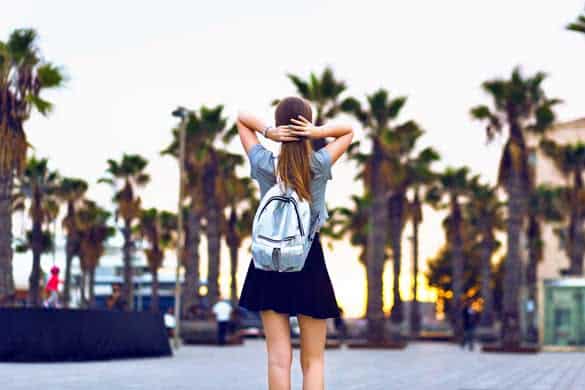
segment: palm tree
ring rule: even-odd
[[[48,228],[45,225],[40,235],[36,238],[37,242],[36,246],[42,255],[50,253],[53,249],[55,244],[53,236]],[[32,250],[32,229],[26,229],[24,238],[16,238],[16,244],[14,249],[16,253],[24,254]],[[46,275],[41,269],[39,273],[39,282],[40,284],[40,279],[44,279]],[[42,294],[39,286],[39,299],[41,299]],[[17,205],[16,210],[20,210],[21,205]]]
[[[201,221],[204,209],[203,176],[203,160],[198,146],[203,142],[202,138],[204,134],[199,130],[195,118],[191,117],[185,130],[186,154],[183,166],[186,177],[184,193],[189,200],[189,206],[183,211],[186,223],[184,227],[185,233],[184,249],[180,260],[185,268],[185,276],[182,291],[181,317],[186,318],[190,317],[197,302],[200,280],[199,263],[199,248],[201,232]],[[170,145],[161,151],[160,155],[169,155],[179,160],[179,140],[180,132],[179,128],[173,128],[172,133],[173,139]],[[181,199],[182,205],[185,199]]]
[[[247,177],[243,178],[237,177],[235,173],[235,168],[243,163],[243,158],[240,156],[221,151],[221,161],[220,202],[228,212],[228,218],[223,218],[222,229],[230,254],[230,298],[234,305],[237,305],[237,280],[238,254],[243,240],[247,237],[251,235],[251,230],[254,217],[259,201],[257,198],[255,188],[252,183],[251,179]]]
[[[85,306],[90,307],[95,306],[95,270],[105,250],[105,242],[111,237],[115,235],[115,228],[108,225],[107,222],[111,215],[111,213],[100,207],[93,201],[84,199],[81,207],[77,210],[76,217],[80,242],[79,247],[79,254],[82,273],[81,284],[81,291],[82,301]],[[87,290],[89,290],[89,295],[87,295]]]
[[[412,225],[413,272],[412,299],[410,313],[410,326],[411,336],[415,337],[420,333],[421,325],[421,316],[418,298],[419,253],[419,227],[423,220],[423,211],[421,197],[421,191],[431,186],[436,177],[431,168],[432,164],[440,159],[439,154],[431,148],[426,148],[407,164],[409,183],[412,189],[413,194],[413,198],[408,205],[408,215]]]
[[[504,267],[504,296],[502,326],[502,346],[506,349],[520,348],[521,334],[519,305],[522,261],[520,246],[520,238],[526,215],[526,205],[531,187],[528,160],[528,152],[525,141],[526,132],[543,133],[554,121],[553,106],[560,102],[555,99],[548,99],[541,86],[547,75],[540,72],[525,79],[517,67],[509,79],[495,79],[484,82],[482,86],[485,92],[489,94],[493,100],[493,109],[483,105],[474,108],[470,111],[474,118],[488,123],[487,130],[488,140],[492,140],[496,134],[500,134],[507,128],[507,138],[500,161],[498,182],[505,190],[508,196],[507,247],[507,255]]]
[[[566,28],[571,31],[579,32],[580,33],[585,34],[585,14],[583,14],[578,16],[577,20],[574,22],[569,24]]]
[[[373,297],[368,300],[368,332],[373,334],[373,340],[383,341],[385,337],[384,333],[384,314],[382,308],[382,300],[378,299],[377,288],[381,287],[381,279],[386,259],[386,243],[390,237],[393,257],[394,281],[393,289],[394,303],[392,310],[391,319],[394,326],[392,337],[396,339],[400,337],[400,325],[403,319],[399,283],[401,263],[401,237],[405,222],[405,217],[407,182],[407,170],[403,168],[409,158],[416,141],[422,132],[415,123],[411,121],[398,125],[394,123],[406,101],[405,97],[391,98],[386,90],[380,89],[367,97],[368,109],[363,109],[360,102],[354,98],[346,98],[340,106],[344,111],[350,113],[360,121],[371,143],[371,152],[367,154],[355,152],[360,142],[355,142],[349,153],[350,157],[363,166],[363,177],[367,195],[371,193],[370,218],[368,240],[368,281],[376,281],[372,288]]]
[[[150,181],[150,177],[144,170],[149,162],[141,156],[134,154],[124,154],[119,162],[112,159],[107,160],[108,166],[107,173],[110,177],[98,179],[98,183],[108,183],[114,188],[115,194],[112,200],[117,206],[115,217],[116,223],[118,218],[122,218],[123,224],[121,231],[124,239],[123,250],[123,278],[122,295],[128,304],[129,311],[133,308],[133,277],[132,260],[135,247],[133,236],[133,226],[135,221],[138,217],[141,209],[141,199],[136,193],[137,188],[145,185]],[[118,183],[122,183],[120,188]]]
[[[496,238],[496,232],[504,230],[505,223],[503,213],[503,209],[504,203],[500,201],[495,188],[487,184],[482,184],[477,179],[471,181],[470,196],[469,201],[466,205],[465,214],[471,226],[475,231],[479,241],[480,253],[481,296],[483,303],[483,307],[480,322],[481,327],[492,328],[494,321],[494,313],[492,277],[492,267],[491,262],[493,255],[499,244]]]
[[[299,76],[292,74],[288,74],[287,76],[295,86],[298,94],[305,99],[313,103],[316,109],[315,124],[319,126],[324,124],[326,120],[335,117],[340,111],[340,95],[345,91],[346,87],[345,83],[336,79],[331,68],[327,66],[323,71],[320,76],[313,73],[310,74],[308,80],[304,80]],[[324,139],[313,140],[313,147],[316,151],[327,144]]]
[[[336,240],[342,240],[349,236],[349,241],[351,245],[360,249],[358,260],[365,269],[367,281],[366,312],[366,318],[369,323],[376,320],[369,317],[374,312],[373,307],[379,307],[383,299],[383,291],[379,275],[373,275],[368,270],[369,268],[368,243],[370,214],[370,201],[367,196],[362,196],[352,195],[351,199],[352,203],[352,207],[337,207],[329,212],[330,218],[321,230],[321,234],[326,235]],[[366,336],[368,342],[374,344],[379,342],[378,335],[367,331]]]
[[[167,211],[160,211],[155,208],[151,208],[146,210],[142,210],[139,219],[139,226],[141,237],[147,240],[149,244],[149,248],[145,249],[145,253],[149,269],[152,277],[151,298],[151,302],[150,307],[151,311],[156,312],[160,311],[159,298],[159,285],[158,272],[163,263],[165,249],[175,245],[174,234],[177,228],[177,220],[176,215]]]
[[[466,166],[461,168],[447,168],[443,173],[439,174],[436,184],[430,188],[427,197],[428,201],[436,207],[449,209],[448,214],[444,222],[447,244],[452,253],[452,286],[453,296],[452,315],[454,327],[454,334],[457,340],[463,336],[463,327],[461,315],[464,292],[464,265],[465,267],[464,246],[465,241],[464,232],[464,225],[463,204],[468,200],[470,193],[470,185],[469,170]]]
[[[353,203],[352,207],[339,207],[334,209],[329,213],[330,219],[321,230],[325,232],[334,239],[338,240],[342,239],[349,234],[350,245],[360,248],[361,251],[358,257],[359,262],[366,268],[368,259],[367,252],[368,248],[367,246],[370,200],[365,196],[352,195],[351,199]],[[367,280],[368,290],[368,299],[373,298],[375,293],[380,294],[380,300],[382,296],[382,291],[371,291],[369,286],[375,285],[375,281]]]
[[[37,33],[31,29],[17,29],[12,32],[7,41],[0,41],[0,302],[10,302],[14,291],[12,264],[12,195],[15,176],[21,176],[26,166],[26,155],[29,144],[24,129],[24,124],[30,117],[33,109],[44,115],[48,115],[53,107],[51,103],[41,97],[43,91],[61,86],[64,82],[61,72],[58,68],[42,59],[37,43]]]
[[[219,297],[219,287],[218,282],[220,262],[220,246],[222,217],[221,193],[218,189],[221,185],[220,168],[221,161],[216,145],[219,138],[227,141],[237,133],[235,126],[227,129],[227,120],[223,115],[223,106],[219,105],[211,108],[203,106],[196,111],[190,111],[185,130],[186,140],[186,157],[184,163],[184,168],[187,176],[185,194],[189,195],[190,204],[185,229],[186,236],[185,249],[182,260],[185,266],[185,286],[183,290],[184,304],[182,310],[182,316],[189,316],[197,301],[197,295],[199,288],[199,247],[202,216],[206,221],[205,230],[208,242],[208,290],[209,302],[213,305]],[[179,156],[179,132],[177,127],[173,131],[173,142],[160,153],[164,155]]]
[[[16,241],[15,252],[24,254],[31,251],[34,246],[36,251],[43,255],[54,251],[55,245],[55,240],[54,235],[50,229],[50,225],[55,221],[59,209],[59,205],[55,198],[49,196],[45,196],[42,202],[41,210],[43,222],[41,226],[41,230],[40,234],[35,232],[35,238],[33,246],[33,229],[26,230],[24,238],[18,238]],[[13,210],[16,211],[26,212],[26,196],[22,193],[16,193],[14,201]],[[41,269],[39,273],[39,279],[44,278],[45,274]],[[42,296],[40,288],[38,293]],[[31,211],[29,208],[29,215]],[[18,185],[18,181],[15,183]]]
[[[48,169],[48,159],[38,159],[34,156],[29,159],[22,176],[17,179],[17,189],[16,202],[24,205],[25,198],[30,200],[29,214],[32,221],[32,227],[30,245],[33,256],[33,263],[31,273],[29,279],[29,294],[28,301],[31,306],[41,306],[41,292],[39,286],[41,274],[41,256],[43,252],[45,238],[43,232],[43,225],[51,222],[49,213],[51,205],[54,201],[54,197],[58,184],[59,177],[57,173]],[[17,208],[23,208],[18,205]]]
[[[202,176],[204,211],[206,223],[205,228],[208,246],[208,292],[209,302],[212,307],[220,297],[219,286],[218,282],[220,265],[220,248],[222,215],[221,190],[221,174],[220,170],[221,158],[216,145],[218,139],[225,135],[227,131],[227,120],[223,115],[223,106],[219,105],[211,108],[203,106],[196,112],[191,114],[187,127],[187,132],[193,131],[200,134],[198,149],[194,151],[197,155],[202,167]]]
[[[85,194],[88,188],[87,182],[81,179],[65,177],[61,181],[57,189],[57,195],[62,201],[66,203],[67,208],[67,212],[62,222],[62,226],[66,233],[65,255],[66,259],[63,298],[64,307],[68,307],[70,300],[71,278],[71,267],[74,256],[78,256],[80,242],[78,221],[76,215],[76,207]]]
[[[453,274],[454,258],[452,246],[448,243],[439,249],[436,255],[427,261],[427,270],[426,275],[430,286],[438,289],[437,309],[446,315],[450,323],[454,329],[456,319],[462,315],[452,310],[455,303],[453,288],[454,281]],[[464,218],[462,223],[463,251],[463,256],[465,260],[462,275],[463,275],[462,286],[463,295],[468,299],[477,299],[481,298],[481,286],[482,250],[480,242],[480,236],[478,230],[470,224],[468,219]],[[494,272],[491,273],[491,284],[495,286],[493,293],[495,298],[499,298],[499,291],[500,287],[498,267],[494,267]],[[498,308],[498,300],[494,298],[494,309]]]
[[[182,256],[180,260],[185,269],[184,278],[181,291],[181,314],[182,318],[190,318],[195,312],[194,310],[198,303],[200,283],[200,262],[199,247],[201,235],[201,223],[203,202],[191,196],[188,207],[183,207],[183,218],[186,222],[184,225],[184,250],[181,252]],[[201,186],[198,190],[201,191]]]
[[[563,217],[562,194],[564,189],[541,185],[533,190],[529,199],[527,212],[528,216],[527,236],[528,258],[526,269],[525,281],[527,288],[528,298],[533,304],[533,310],[527,313],[528,337],[529,341],[534,342],[538,342],[538,326],[536,318],[538,299],[537,293],[538,291],[538,279],[537,275],[538,265],[543,258],[542,224],[545,222],[561,222]]]
[[[544,153],[553,160],[554,164],[564,177],[567,183],[566,187],[561,192],[561,197],[566,201],[561,204],[566,205],[565,209],[569,222],[566,230],[566,238],[564,247],[570,260],[570,266],[568,270],[568,275],[579,276],[583,276],[583,262],[585,254],[585,186],[583,180],[583,173],[585,170],[585,143],[579,142],[575,144],[559,145],[553,141],[545,139],[541,143],[541,147]]]

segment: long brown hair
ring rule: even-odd
[[[298,141],[286,142],[281,143],[281,149],[278,161],[276,174],[278,175],[286,186],[295,190],[301,199],[311,202],[311,197],[310,184],[311,180],[310,157],[312,150],[311,142],[308,138],[304,137]],[[312,111],[310,105],[302,99],[297,97],[287,97],[279,102],[275,112],[275,120],[276,126],[283,126],[292,124],[291,119],[298,119],[299,114],[308,120],[312,122]]]

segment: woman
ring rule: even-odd
[[[301,198],[311,203],[311,231],[317,231],[303,269],[297,272],[281,272],[256,269],[251,259],[238,304],[245,308],[260,312],[266,338],[268,358],[268,381],[270,390],[290,389],[290,374],[292,359],[292,350],[290,337],[289,316],[296,315],[300,326],[301,358],[304,390],[324,389],[324,350],[326,338],[326,319],[338,317],[340,313],[325,263],[318,231],[328,217],[325,201],[326,182],[331,179],[331,167],[348,148],[353,138],[352,127],[345,125],[332,125],[316,126],[312,124],[312,112],[310,106],[302,99],[288,96],[279,103],[275,112],[275,127],[267,125],[252,115],[241,113],[238,118],[237,125],[241,141],[251,163],[251,176],[258,181],[262,197],[275,184],[277,175],[285,185],[294,189]],[[259,143],[256,132],[260,132],[267,138],[281,143],[276,170],[274,164],[274,155]],[[317,152],[312,150],[311,140],[330,137],[335,139]]]

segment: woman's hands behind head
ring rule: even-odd
[[[300,137],[293,134],[293,130],[287,126],[281,126],[277,127],[271,128],[266,132],[267,138],[268,138],[274,141],[279,142],[291,142],[300,140]]]
[[[312,139],[324,138],[320,127],[316,126],[308,120],[301,115],[299,115],[299,119],[291,119],[291,122],[295,124],[287,126],[291,129],[293,135],[299,137],[304,137]]]

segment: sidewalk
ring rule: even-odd
[[[340,349],[326,351],[326,388],[336,390],[392,390],[397,389],[420,390],[578,390],[585,389],[585,353],[543,353],[536,355],[504,355],[461,351],[457,346],[445,344],[413,343],[402,351]],[[63,390],[74,389],[95,390],[141,389],[238,390],[262,390],[267,388],[265,376],[266,366],[264,340],[247,340],[245,346],[225,347],[184,346],[171,358],[133,360],[87,363],[47,364],[0,364],[1,388],[7,390],[48,388]],[[298,359],[300,350],[294,349],[293,389],[301,389],[302,376]]]

